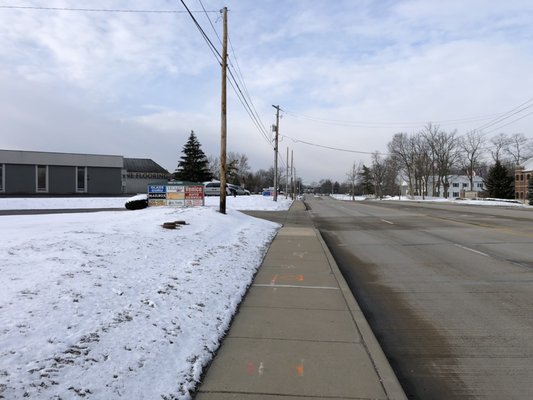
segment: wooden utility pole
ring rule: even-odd
[[[285,193],[285,197],[287,200],[289,193],[289,148],[287,145],[287,155],[286,159],[287,163],[286,168],[286,178]]]
[[[222,72],[221,95],[221,138],[220,161],[220,199],[219,212],[226,215],[226,154],[227,132],[226,130],[227,126],[227,104],[226,100],[227,66],[227,7],[224,7],[221,11],[223,15],[223,25]]]
[[[277,202],[278,186],[278,147],[279,125],[279,115],[280,109],[279,105],[277,106],[273,105],[273,106],[276,110],[276,119],[275,138],[275,142],[274,151],[275,155],[274,162],[274,196],[273,200]]]
[[[293,152],[291,149],[291,198],[293,201],[295,197],[294,194],[294,185],[293,187],[294,181],[293,163]]]

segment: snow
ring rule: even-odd
[[[136,211],[108,211],[84,213],[1,216],[0,273],[0,398],[11,399],[33,398],[44,399],[188,399],[201,376],[203,368],[211,359],[279,226],[271,222],[250,217],[234,209],[240,197],[228,199],[228,215],[219,214],[215,206],[181,209],[154,207]],[[123,207],[126,198],[68,199],[0,199],[1,209]],[[291,202],[275,202],[258,196],[243,196],[243,205],[262,209],[286,209]],[[162,223],[184,219],[188,224],[174,230],[162,229]],[[218,203],[218,198],[207,199],[207,204]]]
[[[144,198],[146,194],[141,194],[130,198],[124,197],[61,197],[47,198],[43,197],[27,198],[0,198],[0,210],[24,210],[47,209],[83,209],[106,208],[124,208],[126,201],[136,198]],[[266,210],[268,211],[287,210],[291,203],[291,199],[287,199],[283,196],[279,196],[277,202],[273,201],[272,197],[257,195],[239,196],[235,197],[229,196],[226,199],[226,203],[227,209],[240,210]],[[207,196],[205,199],[205,205],[210,206],[219,207],[220,196]]]
[[[450,199],[426,196],[423,200],[419,195],[414,198],[409,198],[403,195],[401,198],[388,196],[385,196],[382,201],[396,201],[413,202],[444,203],[466,205],[491,206],[520,207],[531,207],[517,200],[497,199],[492,198],[480,199]],[[343,201],[351,201],[352,199],[351,195],[335,194],[330,197]],[[380,201],[370,197],[360,196],[355,196],[355,201],[371,200]]]

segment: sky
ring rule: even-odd
[[[415,133],[431,122],[460,135],[494,121],[497,117],[533,99],[533,2],[518,0],[390,0],[259,0],[184,0],[217,50],[221,52],[222,23],[220,9],[228,6],[229,66],[238,84],[236,91],[228,83],[227,150],[247,155],[252,170],[272,167],[274,159],[272,126],[276,122],[274,104],[282,109],[279,127],[280,168],[286,167],[287,147],[293,153],[296,172],[306,184],[326,178],[343,182],[352,163],[368,162],[372,152],[386,153],[390,138],[397,132]],[[194,130],[206,155],[216,157],[220,154],[221,70],[219,62],[179,0],[92,0],[86,3],[73,0],[0,0],[0,149],[123,155],[127,157],[151,158],[172,173],[175,169],[190,131]],[[531,107],[483,130],[484,135],[521,133],[533,139]],[[5,6],[158,11],[173,10],[177,13],[46,10]],[[236,93],[243,93],[256,118],[255,124]]]

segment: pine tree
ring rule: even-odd
[[[367,195],[374,194],[374,181],[372,176],[372,172],[370,168],[364,165],[362,167],[362,171],[360,174],[362,179],[361,186],[362,184],[363,194]]]
[[[527,185],[527,197],[529,200],[529,205],[532,206],[533,206],[533,175],[530,179],[529,177],[529,181]]]
[[[489,170],[485,185],[490,197],[497,198],[505,199],[509,199],[514,198],[514,180],[512,176],[511,177],[508,170],[498,159],[495,164]]]
[[[182,152],[183,154],[178,164],[178,166],[174,174],[175,179],[184,181],[201,182],[207,181],[212,179],[212,175],[209,170],[208,160],[201,148],[201,144],[192,130],[187,142],[184,146]]]

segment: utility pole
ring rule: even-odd
[[[286,162],[287,160],[286,169],[286,174],[285,197],[287,199],[289,195],[289,148],[287,145],[287,153]]]
[[[274,196],[273,200],[277,202],[278,182],[278,147],[279,125],[279,115],[280,109],[279,105],[277,106],[273,105],[273,106],[276,110],[276,119],[275,138],[275,142],[274,151],[275,155],[274,162]]]
[[[293,188],[294,188],[293,184],[294,180],[293,167],[293,152],[291,149],[291,199],[294,200],[295,196],[294,197],[294,192]]]
[[[226,215],[226,162],[227,124],[227,101],[226,103],[227,66],[227,7],[224,7],[221,11],[223,15],[223,26],[222,71],[221,94],[221,137],[220,160],[220,199],[219,212]]]

